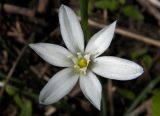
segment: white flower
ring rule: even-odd
[[[58,72],[58,73],[53,76],[45,86],[40,93],[39,99],[40,103],[46,105],[54,103],[58,101],[63,97],[70,92],[75,85],[79,79],[80,83],[80,87],[83,93],[88,100],[98,109],[100,109],[101,99],[101,94],[102,88],[100,83],[95,74],[97,74],[105,78],[113,79],[118,80],[128,80],[133,79],[139,76],[143,73],[143,68],[137,64],[131,61],[116,57],[111,56],[107,56],[97,57],[100,55],[108,48],[110,44],[113,37],[116,23],[116,21],[114,22],[97,33],[90,39],[84,50],[84,38],[82,30],[79,22],[75,14],[69,7],[62,5],[59,10],[59,14],[60,30],[65,44],[68,49],[58,45],[53,44],[45,43],[30,44],[29,46],[40,56],[47,62],[53,65],[61,67],[68,67]]]

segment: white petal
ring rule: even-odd
[[[143,73],[143,68],[139,65],[131,61],[124,59],[116,57],[108,56],[104,56],[106,57],[99,57],[95,59],[95,64],[93,66],[93,70],[92,68],[93,72],[94,72],[99,75],[103,77],[104,77],[117,80],[130,80],[135,78],[139,76]]]
[[[115,29],[116,23],[116,21],[111,24],[112,25],[107,26],[94,35],[93,36],[89,41],[86,47],[85,52],[88,53],[89,53],[95,56],[96,57],[103,53],[109,46],[113,37]]]
[[[95,76],[92,72],[88,72],[88,74],[86,75],[81,75],[80,78],[80,86],[82,90],[82,91],[85,96],[96,108],[100,110],[101,100],[102,88],[100,83],[96,76],[96,74]]]
[[[70,59],[67,57],[72,55],[71,54],[69,51],[62,47],[58,45],[46,43],[38,43],[36,44],[29,44],[30,47],[42,58],[47,62],[53,65],[63,67],[68,67],[72,65],[72,63]]]
[[[43,104],[47,105],[50,104],[54,103],[58,101],[63,97],[70,92],[78,80],[78,75],[76,75],[74,74],[72,69],[68,68],[66,68],[59,72],[51,78],[47,84],[45,86],[40,93],[39,100],[40,103]]]
[[[59,16],[60,28],[63,39],[68,49],[73,53],[80,52],[84,52],[84,39],[83,32],[81,28],[80,24],[75,14],[69,7],[62,5],[61,6],[59,10]]]

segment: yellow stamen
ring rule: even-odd
[[[80,68],[88,67],[87,66],[87,60],[85,58],[81,57],[82,58],[79,58],[77,63]]]

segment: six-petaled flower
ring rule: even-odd
[[[107,26],[91,37],[85,48],[83,32],[75,14],[69,7],[62,5],[59,10],[59,14],[60,30],[65,44],[68,49],[58,45],[46,43],[42,43],[30,44],[29,46],[40,56],[47,62],[53,65],[61,67],[66,67],[53,76],[45,86],[40,93],[39,99],[40,103],[45,104],[50,104],[54,103],[58,101],[72,90],[72,89],[79,79],[81,89],[86,98],[98,109],[100,109],[102,88],[100,82],[95,74],[99,75],[105,78],[113,79],[118,80],[130,80],[135,78],[139,76],[143,73],[143,68],[137,64],[131,61],[116,57],[110,56],[103,56],[99,57],[109,46],[113,37],[116,25],[116,21],[111,24],[112,25]]]

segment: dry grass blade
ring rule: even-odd
[[[150,99],[146,101],[142,104],[129,114],[129,116],[138,116],[144,112],[148,113],[147,114],[146,116],[152,116],[151,111],[151,107],[152,103],[151,99]]]
[[[3,93],[6,86],[10,79],[16,68],[16,66],[17,66],[25,51],[28,46],[28,44],[27,42],[21,51],[17,58],[13,64],[13,65],[8,74],[4,83],[4,85],[1,90],[0,93],[0,99],[3,95]]]

